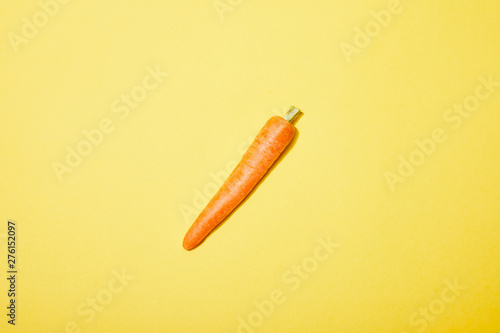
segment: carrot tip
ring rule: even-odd
[[[183,245],[182,245],[184,249],[188,251],[192,250],[195,246],[191,246],[193,245],[185,242],[183,242]]]
[[[299,115],[302,114],[302,111],[294,106],[291,106],[288,112],[285,114],[284,119],[292,123],[295,119],[296,120]]]

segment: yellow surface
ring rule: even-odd
[[[5,273],[7,219],[17,222],[17,327],[7,324],[7,280],[0,281],[1,332],[500,332],[499,220],[500,194],[499,121],[500,85],[486,81],[500,82],[500,3],[458,0],[382,1],[215,1],[173,1],[152,3],[135,1],[73,1],[46,8],[52,15],[43,14],[39,1],[3,1],[0,7],[1,30],[0,77],[1,194],[0,227],[1,270]],[[293,147],[245,204],[199,248],[189,253],[181,247],[184,234],[217,185],[226,174],[267,119],[292,105],[300,107],[306,113],[296,124],[301,134]],[[120,101],[132,92],[141,100],[133,109]],[[74,155],[67,166],[68,147],[89,153],[79,161]],[[83,131],[90,132],[98,146],[89,144]],[[471,112],[451,109],[463,102]],[[358,32],[369,28],[368,38]]]

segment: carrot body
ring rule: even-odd
[[[188,231],[183,240],[183,246],[186,250],[190,250],[194,248],[219,224],[239,205],[261,179],[291,141],[295,133],[295,128],[292,123],[279,116],[275,116],[268,120],[231,174],[198,217]],[[295,112],[291,120],[301,111],[294,108]]]

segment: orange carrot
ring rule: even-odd
[[[186,234],[183,241],[183,246],[186,250],[190,250],[194,248],[239,205],[261,179],[279,156],[291,141],[295,133],[295,128],[292,123],[302,111],[292,106],[284,118],[277,116],[272,117],[261,130],[234,170],[195,221]]]

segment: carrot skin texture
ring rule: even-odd
[[[183,242],[183,246],[186,250],[190,250],[199,245],[206,236],[230,214],[245,198],[262,178],[291,141],[295,133],[295,128],[293,124],[278,116],[274,116],[268,120],[244,155],[239,163],[218,191],[203,210],[185,235]]]

